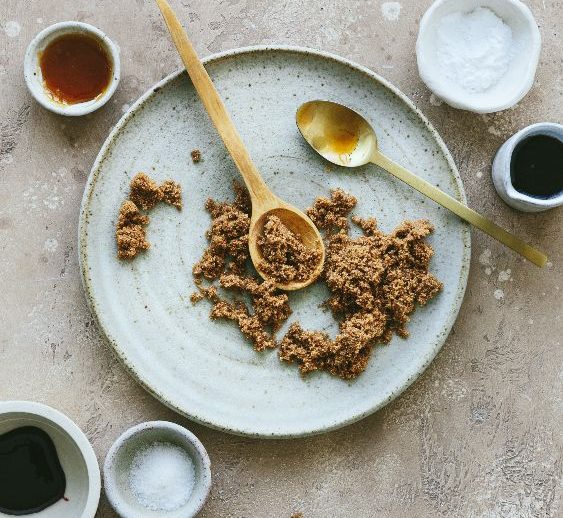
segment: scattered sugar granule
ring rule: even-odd
[[[483,92],[496,84],[506,73],[514,53],[513,37],[511,28],[491,10],[482,6],[468,13],[456,12],[444,16],[438,24],[436,45],[437,59],[444,76],[468,92],[475,93]]]
[[[191,151],[190,155],[193,163],[199,163],[201,160],[201,154],[200,150],[196,149],[195,149]]]
[[[501,282],[505,282],[510,280],[511,278],[511,269],[507,269],[507,270],[500,271],[498,275],[498,281]]]
[[[479,258],[479,262],[483,265],[490,265],[491,263],[491,251],[490,249],[486,249],[480,254]]]
[[[153,511],[174,511],[182,507],[189,499],[195,483],[195,471],[193,463],[187,452],[182,448],[174,444],[162,442],[155,442],[138,451],[133,458],[129,475],[129,484],[131,492],[141,505]]]
[[[47,251],[52,253],[55,252],[58,246],[58,242],[57,239],[53,238],[48,238],[44,243],[44,249]]]
[[[20,24],[16,21],[7,21],[4,27],[4,30],[7,36],[13,38],[17,37],[20,33],[21,32],[21,28]]]
[[[397,21],[400,15],[401,9],[402,7],[400,3],[395,1],[390,2],[384,2],[381,6],[381,10],[383,15],[386,20],[391,21]]]

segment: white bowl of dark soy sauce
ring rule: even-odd
[[[93,518],[97,511],[101,488],[101,476],[96,456],[87,438],[77,425],[63,414],[43,404],[25,401],[0,402],[0,517],[29,516],[36,518]]]
[[[555,123],[537,123],[523,129],[506,141],[499,149],[493,162],[492,173],[493,182],[498,193],[506,203],[516,209],[527,212],[540,212],[563,205],[563,125]]]

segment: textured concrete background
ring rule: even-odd
[[[101,143],[124,110],[146,89],[180,65],[152,1],[133,0],[1,0],[0,13],[0,399],[29,399],[47,403],[65,412],[87,432],[101,462],[112,441],[126,428],[143,420],[168,419],[186,425],[201,438],[212,458],[214,483],[203,517],[288,517],[300,510],[307,517],[561,517],[562,409],[562,209],[533,216],[514,212],[495,193],[490,176],[490,164],[496,148],[515,131],[530,123],[547,120],[563,122],[561,35],[563,8],[561,0],[528,0],[542,32],[543,48],[535,87],[515,109],[486,117],[454,110],[434,99],[417,76],[414,51],[418,22],[431,0],[402,0],[400,4],[370,0],[172,0],[202,55],[255,43],[291,43],[332,51],[372,68],[402,89],[427,114],[449,146],[460,169],[471,204],[547,252],[551,261],[542,271],[475,231],[471,272],[466,297],[457,322],[441,353],[422,377],[404,395],[377,414],[343,430],[304,440],[268,442],[235,437],[200,427],[176,416],[143,391],[115,360],[96,330],[82,294],[77,261],[77,221],[83,186]],[[62,118],[40,108],[30,97],[23,82],[22,63],[25,47],[36,32],[52,23],[71,19],[94,23],[122,47],[123,81],[112,101],[94,115],[74,120]],[[98,518],[115,517],[102,496]]]

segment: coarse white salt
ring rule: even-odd
[[[139,450],[133,457],[129,475],[129,484],[131,492],[141,505],[153,511],[175,511],[187,503],[193,490],[195,482],[195,470],[193,462],[187,452],[182,448],[174,444],[162,442],[155,442]]]
[[[480,93],[494,86],[507,72],[514,53],[513,37],[511,28],[491,10],[482,6],[468,13],[456,12],[444,16],[438,24],[436,45],[438,62],[445,77],[471,93]]]

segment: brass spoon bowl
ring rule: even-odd
[[[302,281],[293,281],[286,283],[276,283],[277,287],[284,290],[295,290],[308,286],[316,280],[322,271],[325,255],[325,248],[320,233],[309,217],[295,207],[277,197],[267,186],[253,162],[220,97],[180,22],[166,0],[156,0],[177,49],[195,88],[204,106],[243,178],[250,195],[252,206],[252,212],[249,235],[249,250],[252,261],[259,274],[266,280],[267,276],[261,269],[263,256],[257,242],[268,216],[275,215],[292,231],[299,237],[305,246],[319,251],[319,261],[309,277]]]
[[[330,101],[317,100],[304,103],[298,108],[296,115],[297,126],[303,137],[320,155],[336,165],[352,168],[372,163],[382,168],[423,194],[518,253],[536,265],[542,267],[547,263],[547,256],[542,253],[423,179],[394,162],[383,154],[378,148],[377,137],[373,128],[362,116],[346,106]]]

